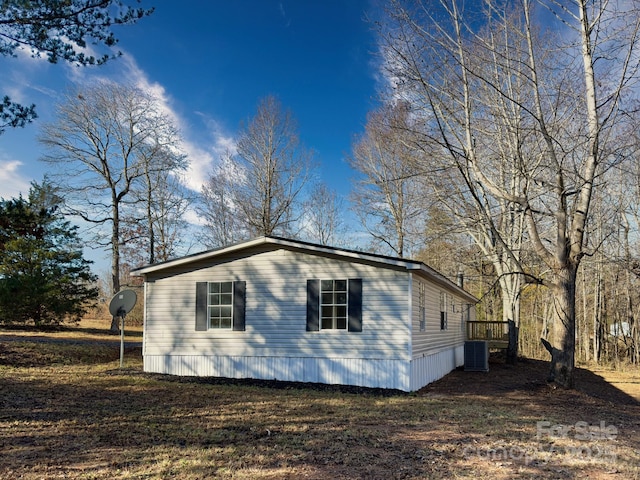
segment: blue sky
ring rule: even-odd
[[[190,187],[198,188],[207,176],[212,165],[234,141],[240,123],[253,115],[260,99],[273,94],[296,116],[302,143],[315,151],[319,177],[340,194],[348,194],[352,173],[345,161],[355,135],[362,132],[368,111],[376,106],[376,82],[378,77],[375,35],[365,18],[375,14],[370,0],[237,0],[187,0],[183,2],[143,0],[142,6],[155,6],[155,12],[135,25],[116,28],[123,56],[101,67],[79,67],[63,64],[51,65],[43,59],[32,59],[27,51],[16,58],[0,58],[0,93],[25,104],[35,103],[40,118],[23,129],[8,129],[0,138],[0,197],[8,198],[27,193],[31,180],[40,181],[48,166],[38,160],[44,152],[36,140],[41,123],[52,121],[53,107],[67,87],[105,77],[136,84],[161,96],[167,114],[173,117],[181,129],[192,167],[189,178]]]

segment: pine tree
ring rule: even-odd
[[[26,324],[33,322],[36,327],[59,324],[65,321],[78,321],[97,298],[98,290],[95,285],[96,277],[90,271],[91,262],[83,258],[82,248],[76,226],[71,225],[59,211],[60,199],[46,180],[42,185],[32,184],[28,200],[21,197],[0,201],[0,324]]]
[[[152,13],[153,9],[128,6],[121,0],[45,0],[11,1],[2,0],[0,4],[0,57],[15,57],[18,50],[28,48],[33,57],[46,57],[50,63],[66,62],[76,65],[100,65],[121,54],[112,48],[118,43],[114,26],[133,24],[142,18]],[[12,101],[9,96],[4,96],[0,104],[0,135],[8,127],[23,127],[37,118],[34,104],[23,106]],[[92,51],[96,52],[101,49],[102,53],[97,58],[85,52]]]

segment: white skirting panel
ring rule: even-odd
[[[189,355],[144,355],[144,371],[148,372],[184,376],[192,376],[260,379],[363,386],[363,387],[397,389],[409,392],[409,362],[400,360],[358,359],[342,358],[274,357],[216,356]]]
[[[414,391],[418,390],[428,384],[441,378],[456,368],[460,366],[464,365],[464,345],[460,345],[440,352],[422,357],[416,358],[411,361],[411,383],[410,390]]]

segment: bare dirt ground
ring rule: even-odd
[[[469,394],[495,396],[510,392],[522,391],[541,397],[552,396],[556,388],[546,382],[550,364],[545,361],[521,358],[516,366],[507,365],[501,355],[492,352],[489,372],[466,372],[460,369],[433,383],[421,390],[420,394]],[[640,400],[640,370],[636,367],[628,367],[620,371],[605,367],[591,366],[587,367],[578,367],[576,371],[576,388],[574,393],[585,398],[597,399],[619,405],[637,405]]]
[[[468,398],[482,409],[480,398],[492,402],[497,413],[506,409],[520,418],[530,418],[536,421],[536,438],[516,440],[506,433],[500,440],[470,449],[469,463],[480,470],[502,478],[504,473],[494,467],[517,464],[522,453],[526,464],[540,467],[539,476],[546,478],[639,478],[640,440],[640,369],[628,366],[623,372],[601,367],[576,368],[576,388],[572,390],[557,389],[545,380],[549,371],[549,362],[531,359],[521,359],[516,366],[506,365],[501,355],[492,354],[489,372],[466,372],[459,369],[422,389],[418,394],[426,397],[451,399]],[[527,469],[522,469],[514,477],[527,476]]]
[[[636,367],[621,371],[579,368],[576,390],[555,390],[545,381],[549,363],[525,358],[515,366],[507,366],[499,356],[492,356],[489,373],[457,371],[413,394],[350,387],[155,375],[142,372],[140,348],[133,344],[127,349],[126,368],[118,369],[117,337],[106,341],[96,332],[83,332],[93,338],[80,341],[68,332],[55,335],[56,342],[45,343],[39,334],[6,341],[8,335],[20,337],[19,332],[0,332],[0,479],[205,479],[209,478],[250,479],[476,479],[480,476],[492,479],[640,479],[640,372]]]

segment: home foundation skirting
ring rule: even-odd
[[[148,372],[186,376],[241,378],[352,385],[374,388],[384,388],[408,390],[409,367],[408,362],[400,360],[379,360],[340,358],[278,357],[213,356],[205,355],[144,355],[144,371]]]
[[[262,357],[240,356],[190,355],[144,355],[144,372],[186,376],[241,378],[350,385],[374,388],[382,388],[414,391],[431,382],[440,378],[464,362],[464,351],[463,346],[408,361],[395,359],[314,358],[310,357]]]
[[[464,365],[464,345],[460,345],[431,354],[415,358],[411,362],[411,380],[410,391],[415,391],[441,378],[458,367]]]

